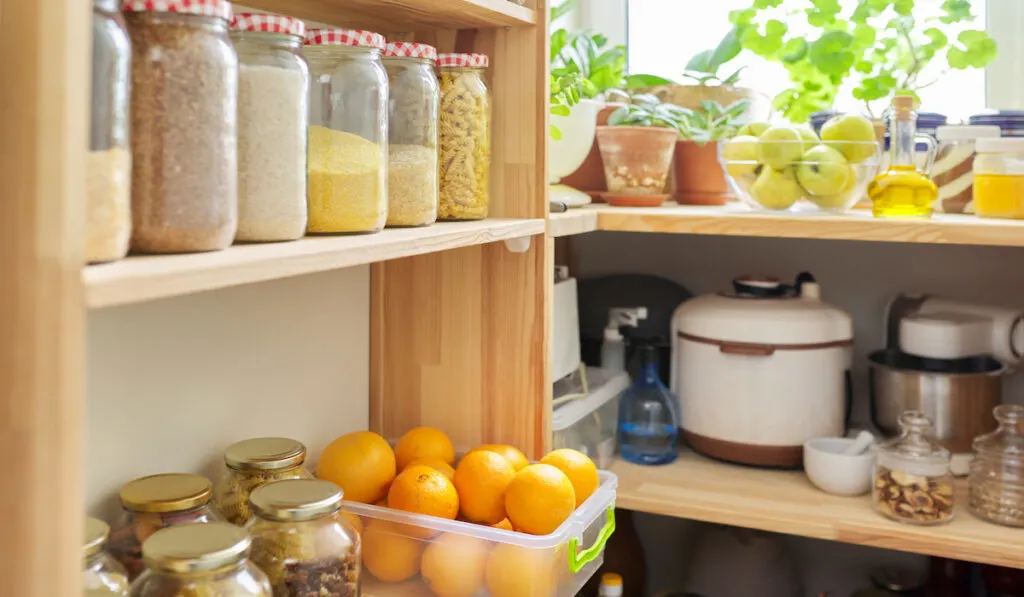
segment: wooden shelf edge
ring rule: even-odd
[[[293,242],[236,245],[224,251],[183,255],[131,256],[119,262],[89,266],[82,273],[88,308],[104,308],[295,276],[542,234],[546,231],[544,219],[489,219],[469,222],[441,222],[427,228],[389,229],[370,235],[307,237]]]
[[[569,211],[549,214],[548,221],[548,235],[552,237],[562,237],[596,231],[598,227],[598,214],[595,210],[571,209]]]
[[[536,10],[505,0],[249,0],[243,3],[249,7],[326,24],[331,26],[365,28],[385,33],[404,30],[435,29],[452,29],[533,26],[537,23]]]

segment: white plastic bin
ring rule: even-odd
[[[589,393],[556,407],[552,416],[553,447],[575,449],[589,456],[601,470],[610,466],[615,454],[619,396],[629,386],[630,378],[626,372],[608,372],[600,368],[587,367],[587,376]],[[582,394],[584,389],[575,375],[570,379],[558,383],[555,387],[555,398],[572,394]]]

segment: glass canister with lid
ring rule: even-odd
[[[312,594],[321,597],[355,597],[359,594],[360,564],[360,538],[339,511],[343,493],[337,485],[324,480],[284,480],[267,484],[253,491],[250,500],[255,517],[247,528],[253,538],[252,560],[269,576],[275,597],[305,597]]]
[[[82,551],[83,559],[83,597],[124,597],[128,595],[129,583],[126,571],[111,555],[103,550],[109,537],[110,527],[104,522],[94,518],[86,518],[85,535]]]
[[[977,154],[973,163],[974,181],[974,210],[977,215],[982,217],[1016,219],[1024,219],[1024,137],[1005,137],[1001,138],[979,139],[976,145]]]
[[[876,463],[874,468],[873,501],[876,511],[886,517],[903,523],[921,525],[933,525],[949,522],[953,517],[954,490],[953,477],[950,469],[952,457],[950,452],[929,437],[932,424],[921,411],[905,411],[899,418],[900,436],[878,446]]]
[[[215,503],[222,516],[229,522],[241,526],[253,519],[248,499],[252,491],[271,482],[286,479],[312,479],[312,475],[303,468],[306,456],[306,447],[301,443],[293,439],[272,437],[243,440],[230,445],[224,452],[224,469],[215,489]]]
[[[938,143],[931,175],[939,191],[937,208],[946,213],[974,213],[973,196],[973,165],[976,153],[976,144],[979,139],[1000,137],[1000,130],[997,126],[974,125],[944,125],[937,128],[935,134]]]
[[[312,29],[306,32],[305,53],[312,75],[310,106],[308,161],[308,232],[316,234],[377,232],[383,228],[387,219],[388,103],[389,90],[387,76],[381,61],[381,52],[385,47],[384,36],[373,32],[343,29]]]
[[[167,473],[138,478],[124,485],[120,491],[120,499],[123,509],[121,521],[112,534],[107,549],[127,570],[131,579],[136,578],[144,569],[142,558],[142,543],[157,531],[165,527],[193,523],[208,523],[222,520],[211,508],[212,482],[198,475],[179,473]]]
[[[994,415],[998,423],[996,431],[976,438],[973,443],[975,457],[972,462],[968,479],[969,493],[969,507],[972,513],[981,518],[999,524],[1016,527],[1024,527],[1024,406],[1004,404],[994,408]]]
[[[243,529],[223,522],[202,525],[186,525],[160,530],[145,541],[142,549],[147,571],[132,585],[131,597],[272,597],[273,593],[266,575],[248,560],[252,540]]]
[[[480,54],[441,54],[438,58],[440,89],[440,117],[439,152],[440,174],[439,197],[439,220],[473,220],[486,218],[489,211],[490,129],[491,104],[490,95],[482,74],[489,64],[488,56]]]
[[[132,145],[132,250],[147,253],[169,253],[208,251],[228,248],[234,239],[237,223],[237,104],[238,61],[227,32],[232,6],[224,0],[126,0],[123,6],[132,46],[131,117]]]
[[[309,86],[309,69],[302,55],[305,26],[300,20],[278,15],[241,13],[233,16],[231,36],[239,61],[238,106],[238,228],[235,241],[258,242],[293,240],[304,236],[307,223],[306,187],[307,177],[307,145]]]
[[[426,44],[399,42],[390,42],[385,51],[384,63],[389,77],[389,147],[388,190],[389,198],[387,227],[427,226],[436,222],[438,207],[438,125],[439,89],[434,67],[437,56],[436,49]]]

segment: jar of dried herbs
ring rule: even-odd
[[[969,507],[972,513],[981,518],[999,524],[1015,527],[1024,527],[1024,406],[1005,404],[996,407],[993,412],[999,426],[996,431],[977,437],[973,443],[975,457],[971,464],[968,480]]]
[[[343,492],[338,486],[324,480],[284,480],[267,484],[253,491],[250,499],[255,517],[247,528],[253,537],[252,560],[268,575],[276,597],[356,597],[359,593],[360,557],[360,541],[358,535],[339,513]]]
[[[204,477],[191,474],[171,473],[148,476],[136,479],[124,485],[120,491],[120,499],[123,509],[122,517],[111,536],[106,549],[128,570],[130,580],[134,579],[143,572],[142,543],[161,528],[183,524],[216,522],[222,520],[211,507],[212,483]]]
[[[244,525],[252,519],[249,498],[252,491],[271,482],[286,479],[313,479],[312,475],[303,468],[307,450],[301,442],[286,438],[255,438],[237,442],[226,449],[224,455],[225,467],[215,489],[214,501],[218,510],[227,521],[240,526]]]
[[[110,528],[105,522],[94,518],[86,518],[85,535],[82,549],[83,561],[83,574],[82,578],[83,592],[83,597],[127,597],[129,589],[129,583],[126,570],[103,549],[108,539]]]
[[[185,525],[158,531],[144,543],[142,550],[147,570],[131,587],[131,597],[274,597],[265,573],[256,567],[248,558],[252,540],[243,529],[223,522],[199,525]]]
[[[952,520],[954,513],[954,479],[950,468],[953,455],[929,436],[932,424],[921,411],[905,411],[898,419],[901,432],[899,436],[878,446],[874,471],[873,502],[876,510],[885,517],[908,524],[925,525],[943,524]]]
[[[438,207],[438,129],[439,89],[434,69],[437,53],[435,48],[425,44],[402,42],[390,42],[384,52],[384,64],[388,73],[390,86],[389,111],[388,215],[387,227],[427,226],[436,222]]]
[[[132,44],[131,119],[132,141],[132,251],[166,253],[220,250],[232,245],[237,226],[237,106],[238,60],[228,35],[231,5],[223,0],[126,0],[123,7]]]
[[[473,220],[486,218],[489,210],[490,123],[491,108],[489,92],[483,80],[483,72],[489,63],[488,57],[481,54],[443,54],[438,57],[440,88],[440,156],[439,220]]]

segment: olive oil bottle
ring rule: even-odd
[[[870,183],[866,191],[871,201],[874,216],[880,218],[906,218],[929,219],[933,212],[933,206],[938,196],[938,188],[927,175],[918,171],[915,160],[916,127],[917,115],[914,109],[914,101],[912,96],[897,96],[893,98],[889,130],[890,134],[889,167]],[[931,142],[929,150],[934,157],[934,142]]]

